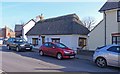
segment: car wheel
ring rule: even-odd
[[[7,48],[9,51],[11,49],[9,45],[8,44]]]
[[[41,51],[43,50],[39,51],[39,53],[42,57],[44,55],[43,51]]]
[[[57,59],[61,60],[62,58],[62,54],[60,53],[57,54]]]
[[[16,46],[16,51],[19,52],[20,51],[18,46],[17,48]]]
[[[96,63],[98,67],[102,67],[102,68],[107,66],[107,62],[106,61],[104,58],[97,58],[96,61]]]

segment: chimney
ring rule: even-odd
[[[39,17],[41,22],[43,19],[43,14],[42,13]]]
[[[36,20],[35,18],[36,22],[44,20],[43,19],[43,14],[36,16]]]

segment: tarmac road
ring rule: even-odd
[[[55,58],[54,57],[42,56],[39,55],[38,52],[33,51],[31,52],[32,51],[21,52],[17,52],[12,50],[8,50],[5,46],[1,47],[0,48],[0,53],[2,53],[2,70],[4,70],[6,72],[118,72],[118,68],[114,67],[100,68],[98,67],[93,63],[91,58],[87,59],[83,57],[87,57],[84,55],[80,55],[76,57],[78,58],[72,59],[68,59],[58,60]]]

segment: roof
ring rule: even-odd
[[[79,19],[79,17],[75,14],[70,14],[68,15],[62,16],[48,19],[41,21],[37,22],[34,27],[30,28],[32,29],[30,30],[25,34],[28,35],[66,35],[77,34],[86,35],[90,32],[89,31],[86,27],[85,28]]]
[[[15,33],[17,31],[21,31],[23,26],[23,25],[16,24],[15,27]]]
[[[34,19],[29,20],[25,25],[24,23],[23,27],[28,24],[28,23],[32,21],[36,23]]]
[[[100,10],[99,9],[100,12],[108,10],[120,8],[120,1],[118,2],[106,2]]]

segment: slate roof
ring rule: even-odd
[[[30,28],[32,29],[30,30],[25,34],[28,35],[69,35],[74,34],[87,35],[90,31],[85,27],[83,25],[79,19],[79,17],[75,14],[70,14],[68,15],[62,16],[54,18],[47,19],[42,21],[37,22],[34,27]]]
[[[100,12],[103,11],[114,9],[120,8],[120,1],[118,2],[106,2],[100,10],[99,9]]]

